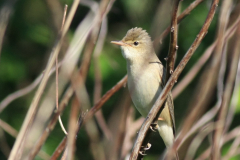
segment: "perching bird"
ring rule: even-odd
[[[122,52],[123,57],[126,59],[127,63],[128,84],[128,88],[133,102],[135,106],[142,116],[146,117],[160,94],[165,84],[165,70],[161,62],[158,58],[154,51],[153,44],[150,37],[146,31],[136,27],[129,30],[124,38],[120,41],[112,41],[111,43],[115,44],[120,45]],[[170,147],[174,142],[175,130],[174,107],[171,92],[167,98],[164,108],[159,118],[158,123],[158,130],[166,146],[166,147]]]

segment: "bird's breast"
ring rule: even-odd
[[[160,73],[160,68],[156,67],[154,68],[150,67],[144,68],[136,68],[132,67],[131,70],[128,70],[128,84],[129,90],[132,100],[134,104],[138,110],[143,116],[147,116],[148,113],[155,102],[161,91],[162,91]]]

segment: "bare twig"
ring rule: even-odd
[[[100,99],[96,105],[94,105],[84,118],[84,122],[88,120],[89,118],[93,117],[93,116],[103,105],[107,100],[123,86],[127,81],[127,76],[126,76],[122,79],[114,86]],[[65,137],[56,149],[53,155],[52,156],[51,160],[55,160],[59,155],[65,147],[67,139],[66,137]],[[54,125],[56,122],[52,122],[45,130],[42,136],[42,138],[48,137],[47,136],[46,134],[49,134],[49,130],[54,127]],[[56,121],[57,116],[62,112],[58,111],[54,116],[55,121]],[[62,105],[65,105],[68,100],[64,100],[66,101],[62,101]],[[71,89],[69,94],[67,95],[72,95],[73,91],[72,89]],[[82,127],[83,123],[80,123],[79,126],[79,130]],[[60,109],[62,109],[61,104],[60,105]],[[44,140],[40,140],[43,142],[44,142]],[[65,95],[64,97],[66,97]]]
[[[75,66],[76,65],[71,65],[76,63],[76,56],[72,55],[77,53],[79,53],[82,48],[83,43],[84,45],[85,39],[86,37],[93,28],[94,26],[99,24],[100,25],[102,20],[106,15],[107,14],[106,9],[107,4],[108,6],[109,8],[110,2],[109,5],[108,5],[108,1],[102,1],[100,5],[100,9],[97,9],[98,13],[93,17],[92,13],[89,13],[84,20],[78,27],[75,34],[76,36],[72,45],[71,45],[69,51],[68,49],[69,54],[66,55],[64,59],[67,59],[69,63],[65,62],[63,67],[61,71],[63,71],[65,76],[71,76],[71,73],[69,73],[69,70],[72,70]],[[63,110],[65,107],[69,99],[72,95],[74,90],[71,86],[67,89],[67,93],[65,97],[64,95],[64,101],[60,103],[59,109],[60,110],[55,113],[53,113],[53,115],[51,119],[38,141],[32,149],[31,154],[34,157],[43,144],[55,125],[57,119],[56,119]],[[81,27],[87,27],[87,31],[83,32],[83,28]],[[93,18],[94,19],[90,19],[92,21],[89,26],[89,18]],[[82,37],[80,36],[84,36],[84,40]],[[85,75],[84,72],[80,72]],[[79,36],[81,37],[79,40]],[[83,77],[82,77],[82,78],[86,79]]]
[[[79,103],[77,98],[74,98],[73,102],[72,103],[71,111],[69,120],[68,139],[66,148],[67,150],[67,156],[66,156],[68,160],[74,159],[75,145],[76,136],[78,128],[77,121],[80,107],[79,109]]]
[[[214,117],[217,113],[220,107],[221,106],[216,104],[213,108],[202,116],[191,128],[189,132],[185,135],[180,144],[178,147],[179,148],[180,148],[184,141],[188,138],[201,127],[209,121],[214,118]],[[226,31],[225,36],[225,42],[229,40],[228,39],[232,37],[232,36],[235,32],[237,28],[240,21],[240,15],[238,18],[232,26]],[[208,48],[204,54],[206,54],[206,52],[211,52],[212,49],[213,51],[213,46],[215,43],[216,45],[216,41],[215,40],[214,44]],[[183,81],[187,80],[186,78],[190,76],[186,76]],[[189,72],[189,73],[193,73],[194,69]],[[174,93],[174,90],[173,91]]]
[[[186,16],[190,14],[190,12],[202,2],[205,0],[196,0],[190,4],[177,18],[177,23],[179,24]],[[162,39],[164,39],[171,30],[171,26],[170,26],[166,29],[165,29],[163,33],[158,37],[154,40],[154,44],[157,45],[160,43],[162,43]]]
[[[17,137],[18,132],[8,124],[0,119],[0,127],[2,128],[9,134],[13,137]]]
[[[93,55],[94,71],[95,78],[94,87],[94,94],[93,96],[94,102],[95,105],[101,97],[102,91],[102,78],[101,73],[100,60],[99,58],[103,47],[107,32],[107,19],[105,18],[102,23],[98,39]],[[107,139],[111,139],[112,135],[112,134],[109,129],[103,116],[102,110],[99,110],[95,115],[98,123],[104,134],[107,138]]]
[[[35,116],[38,109],[38,104],[41,97],[44,89],[48,80],[50,71],[60,50],[63,39],[63,38],[66,34],[69,28],[71,22],[78,6],[79,2],[79,0],[75,0],[73,3],[72,7],[67,18],[63,31],[60,35],[58,40],[57,41],[53,51],[51,59],[48,64],[46,68],[45,73],[37,91],[28,111],[28,113],[25,119],[22,127],[14,145],[11,153],[9,159],[11,160],[15,160],[20,159],[22,154],[24,142],[28,131],[32,124]]]
[[[122,147],[121,152],[121,159],[124,159],[130,151],[132,147],[133,143],[132,141],[133,137],[135,137],[137,132],[141,126],[144,120],[144,118],[142,117],[138,118],[140,119],[134,120],[134,110],[132,106],[130,109],[130,110],[127,115],[126,122],[126,132],[124,138]]]
[[[230,106],[226,120],[225,129],[225,133],[228,130],[233,119],[236,107],[237,107],[238,100],[239,100],[238,98],[240,94],[238,91],[240,86],[240,61],[239,59],[238,65],[238,69],[235,81],[234,89],[232,98]]]
[[[239,133],[236,137],[231,146],[228,152],[223,158],[223,160],[229,160],[235,153],[236,155],[236,151],[239,150],[239,147],[238,147],[240,143],[240,131]]]
[[[234,87],[234,81],[236,76],[239,58],[240,52],[240,25],[236,33],[236,39],[233,53],[232,58],[229,74],[226,81],[226,85],[224,90],[222,103],[220,109],[217,119],[217,121],[218,121],[224,124],[226,119],[228,107],[230,103],[230,100],[232,95],[232,91]],[[224,128],[220,128],[216,130],[213,139],[213,147],[212,158],[215,160],[215,159],[219,159],[221,155],[220,152],[220,147],[221,137],[223,133]],[[229,5],[231,6],[231,1],[227,1],[227,3],[230,3]],[[225,4],[227,5],[229,4]]]
[[[220,123],[214,124],[213,122],[209,122],[211,123],[206,124],[195,137],[192,141],[189,147],[188,148],[188,149],[185,160],[190,160],[194,159],[194,155],[195,155],[197,150],[202,142],[203,142],[204,138],[212,132],[217,128],[219,128],[223,127]]]
[[[60,104],[59,108],[52,117],[52,118],[50,122],[45,129],[38,141],[36,145],[32,148],[30,157],[35,157],[38,152],[48,136],[53,129],[57,121],[59,116],[65,108],[67,104],[73,93],[73,89],[71,88],[69,88],[66,92],[63,99]]]
[[[173,72],[174,71],[174,67],[176,56],[177,51],[178,47],[177,42],[178,31],[177,20],[178,7],[180,2],[180,0],[175,0],[174,3],[172,11],[171,29],[170,39],[169,50],[167,59],[166,70],[166,77],[165,82],[167,82],[167,81]]]
[[[27,94],[33,90],[41,81],[44,74],[45,73],[41,73],[31,84],[24,88],[10,94],[5,98],[1,101],[0,106],[0,113],[13,101],[20,97],[21,97]],[[53,67],[50,72],[49,75],[50,77],[53,74],[56,68],[54,67]],[[58,68],[62,65],[63,61],[62,61],[58,63]]]
[[[140,158],[139,153],[141,146],[146,146],[142,143],[147,134],[150,134],[149,128],[151,124],[157,120],[158,116],[163,108],[162,106],[165,101],[166,98],[171,89],[172,89],[173,85],[178,78],[178,77],[195,51],[206,34],[209,27],[214,16],[216,8],[218,4],[218,0],[214,0],[211,7],[206,20],[202,28],[191,46],[177,67],[168,81],[166,85],[155,103],[144,122],[141,128],[134,146],[130,159],[136,159]],[[174,150],[176,151],[177,146],[179,142],[178,142],[174,144]],[[187,126],[186,130],[190,129],[191,123],[190,126]]]
[[[239,126],[235,128],[231,131],[223,136],[223,143],[219,144],[222,146],[226,143],[235,138],[239,135],[240,131],[240,126]],[[197,159],[198,160],[204,160],[208,158],[209,158],[209,157],[211,153],[211,146],[205,150]]]
[[[129,93],[127,89],[124,89],[124,90],[121,97],[121,101],[118,103],[117,103],[108,119],[108,126],[112,134],[112,139],[110,140],[104,139],[104,149],[107,157],[112,157],[109,159],[120,159],[120,154],[123,143],[123,140],[127,129],[129,128],[126,128],[126,120],[129,110],[131,106],[131,99]]]
[[[0,148],[1,152],[6,158],[7,160],[7,156],[8,158],[11,150],[11,149],[8,143],[3,129],[0,127]]]
[[[50,160],[56,160],[60,155],[64,149],[66,145],[67,140],[67,136],[65,136],[62,140],[58,146],[55,150],[53,154],[52,155]]]
[[[95,160],[96,159],[102,160],[106,159],[105,156],[104,151],[104,147],[102,146],[102,142],[100,142],[100,137],[98,129],[96,123],[93,119],[89,119],[86,123],[85,128],[90,140],[90,146],[92,154]],[[72,82],[76,95],[76,97],[80,103],[82,107],[82,110],[87,111],[91,106],[89,96],[84,85],[83,80],[81,77],[81,74],[79,74]]]
[[[5,122],[0,119],[0,127],[13,137],[16,138],[18,134],[17,130],[16,130],[11,126]],[[49,159],[49,155],[43,151],[41,149],[38,155],[43,159]]]
[[[109,98],[121,88],[122,88],[123,85],[126,84],[127,80],[127,75],[125,76],[114,86],[105,94],[103,96],[91,109],[86,116],[84,120],[84,122],[86,121],[94,115],[103,105]]]
[[[173,98],[176,98],[193,79],[195,77],[202,67],[206,62],[209,58],[215,48],[217,44],[217,39],[212,45],[208,47],[204,53],[198,61],[191,69],[187,74],[176,86],[173,90],[172,92]],[[236,30],[237,27],[239,22],[240,22],[240,16],[237,16],[239,17],[235,20],[234,24],[231,25],[231,27],[229,27],[224,36],[224,42],[227,42],[233,35]]]
[[[55,64],[56,62],[56,106],[57,110],[59,108],[58,105],[59,105],[58,100],[59,95],[58,94],[59,90],[58,92],[58,66],[57,68],[58,64],[58,55],[56,58]],[[67,10],[68,6],[66,5],[65,5],[63,17],[62,24],[60,32],[63,30],[64,25],[67,12]],[[60,125],[64,133],[67,135],[67,132],[62,122],[61,117],[60,115],[59,118],[58,117]]]

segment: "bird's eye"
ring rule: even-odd
[[[135,47],[136,46],[140,43],[136,41],[134,43]]]

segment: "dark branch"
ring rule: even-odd
[[[170,41],[168,56],[167,60],[166,69],[166,77],[165,82],[167,82],[167,81],[172,73],[173,73],[177,49],[178,49],[177,42],[178,29],[177,22],[177,16],[178,8],[180,0],[176,0],[173,2],[175,2],[173,7],[172,14],[171,26]]]
[[[189,16],[190,12],[202,2],[205,0],[197,0],[195,1],[188,6],[178,17],[177,20],[178,25],[188,14]],[[158,37],[154,40],[154,46],[159,44],[159,42],[162,43],[162,39],[163,39],[167,36],[171,29],[171,26],[170,26],[166,29],[165,29],[163,33]]]

